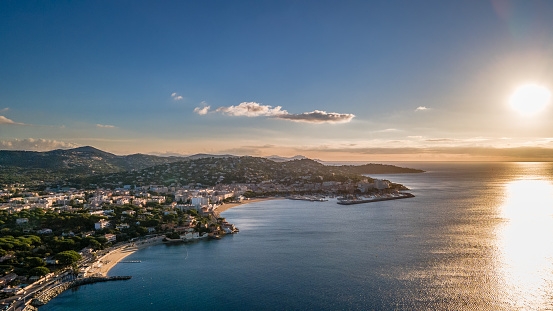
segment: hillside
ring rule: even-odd
[[[124,156],[119,156],[91,147],[81,147],[79,148],[64,150],[56,150],[45,152],[23,151],[0,151],[0,183],[11,183],[20,182],[25,183],[42,181],[46,183],[69,178],[126,171],[134,169],[141,169],[152,166],[170,162],[181,161],[183,158],[173,157],[162,157],[140,154],[136,154]]]
[[[361,179],[363,174],[398,173],[413,173],[422,171],[388,165],[372,164],[357,166],[346,165],[340,166],[328,166],[310,159],[297,157],[293,160],[283,161],[279,159],[273,160],[265,158],[244,156],[240,157],[229,155],[217,156],[205,154],[200,154],[187,157],[164,157],[140,154],[120,156],[91,147],[81,147],[73,149],[43,152],[21,151],[0,151],[0,184],[27,183],[38,185],[56,183],[80,185],[157,184],[181,184],[198,183],[205,185],[240,183],[255,183],[273,181],[285,184],[289,184],[301,181],[340,181]]]
[[[326,166],[315,161],[307,159],[284,162],[277,162],[264,158],[244,156],[246,157],[208,158],[203,158],[160,165],[144,169],[99,176],[93,176],[78,180],[81,185],[93,184],[109,186],[116,185],[120,183],[138,185],[158,184],[163,185],[177,184],[184,185],[192,183],[198,183],[204,185],[213,185],[218,184],[276,182],[287,185],[300,181],[345,181],[349,179],[358,180],[362,177],[358,174],[343,171],[341,168]]]
[[[376,164],[365,166],[328,166],[310,159],[306,159],[277,162],[265,158],[244,156],[246,157],[206,158],[176,162],[150,167],[144,169],[99,176],[94,176],[74,181],[82,186],[86,186],[92,184],[109,187],[125,184],[140,186],[153,184],[160,185],[177,185],[200,184],[206,186],[212,186],[216,184],[251,183],[257,184],[267,182],[289,185],[296,183],[318,183],[330,181],[342,182],[349,181],[358,181],[368,178],[362,175],[372,172],[412,172],[416,170],[383,166]]]
[[[362,174],[389,174],[410,173],[421,173],[425,171],[418,169],[407,168],[384,164],[370,164],[360,165],[359,166],[347,165],[339,166],[342,168],[351,172]]]

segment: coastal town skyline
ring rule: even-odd
[[[0,150],[21,150],[42,151],[90,146],[116,154],[192,155],[198,153],[288,157],[300,155],[325,161],[553,161],[551,90],[553,86],[553,3],[546,1],[493,1],[456,1],[389,1],[382,3],[367,1],[277,1],[139,2],[43,3],[7,1],[0,4],[0,40],[5,43],[0,49]],[[534,102],[539,104],[534,112],[526,107]]]

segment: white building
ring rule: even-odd
[[[209,199],[206,197],[201,197],[197,196],[199,197],[192,197],[191,200],[191,204],[197,207],[207,206],[209,203]]]
[[[104,236],[108,242],[115,242],[116,240],[116,235],[112,234],[105,234]]]
[[[105,228],[109,226],[109,221],[107,221],[103,219],[99,221],[100,222],[95,223],[95,229],[97,230]]]
[[[391,186],[390,185],[389,181],[385,180],[383,180],[375,179],[375,187],[379,190],[387,189]]]

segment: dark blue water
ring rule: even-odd
[[[110,271],[110,275],[133,275],[132,280],[88,285],[60,295],[39,310],[209,310],[218,309],[241,310],[378,310],[451,309],[520,310],[553,308],[553,205],[553,163],[401,163],[405,166],[426,169],[427,173],[374,176],[402,183],[411,188],[416,198],[347,206],[337,205],[335,201],[315,202],[276,200],[243,205],[224,212],[223,216],[240,228],[240,233],[217,241],[203,241],[195,244],[154,246],[131,255],[125,260],[140,260],[140,264],[122,263]]]

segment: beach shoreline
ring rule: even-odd
[[[146,240],[127,243],[109,251],[109,252],[96,260],[86,273],[87,276],[107,276],[110,270],[125,258],[139,250],[152,246],[162,244],[164,236],[158,236]],[[246,204],[278,199],[282,199],[283,198],[271,197],[266,198],[257,198],[234,203],[228,203],[220,206],[215,210],[219,214],[234,207]]]
[[[141,249],[156,245],[162,244],[163,236],[158,236],[146,240],[134,242],[127,243],[109,251],[109,252],[96,260],[87,272],[85,276],[101,276],[105,277],[112,268],[126,257]]]
[[[242,205],[252,203],[260,202],[264,201],[280,199],[285,199],[281,197],[268,197],[266,198],[257,198],[246,200],[240,201],[242,202],[227,203],[220,206],[216,209],[216,213],[221,213],[231,208]]]

